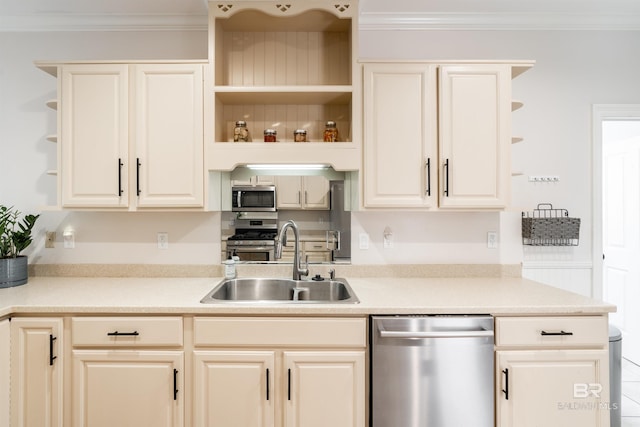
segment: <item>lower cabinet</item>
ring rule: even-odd
[[[274,318],[195,318],[194,323],[194,425],[213,427],[241,426],[246,427],[365,427],[365,369],[366,319]]]
[[[73,426],[110,427],[116,426],[157,427],[183,426],[184,408],[184,364],[182,351],[73,350]]]
[[[183,340],[183,320],[181,316],[167,317],[72,317],[71,322],[72,368],[71,395],[71,415],[73,427],[102,427],[125,426],[148,427],[180,427],[184,425],[185,382]]]
[[[10,319],[0,320],[0,427],[10,427],[10,355]]]
[[[63,320],[59,318],[13,318],[10,325],[11,333],[11,427],[63,427],[63,421]]]
[[[580,316],[576,317],[548,317],[496,318],[496,415],[498,427],[563,427],[570,426],[593,427],[609,427],[609,388],[607,316]]]

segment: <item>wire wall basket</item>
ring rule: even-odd
[[[531,212],[522,212],[522,233],[523,245],[538,246],[578,246],[579,240],[580,218],[570,218],[567,209],[554,209],[552,204],[538,204],[536,209]]]

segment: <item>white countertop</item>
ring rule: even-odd
[[[199,302],[222,278],[106,278],[64,277],[31,277],[28,284],[12,288],[0,289],[0,317],[23,313],[80,314],[152,314],[273,315],[360,316],[374,314],[483,314],[501,315],[600,314],[616,311],[613,305],[521,278],[346,278],[360,300],[359,304],[258,303],[236,303],[202,304]]]

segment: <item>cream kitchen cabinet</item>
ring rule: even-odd
[[[12,318],[11,324],[11,427],[20,427],[63,426],[63,350],[64,346],[63,333],[63,320],[59,318],[28,318]]]
[[[577,317],[546,317],[496,318],[496,407],[498,427],[516,426],[521,427],[535,426],[560,427],[575,425],[594,427],[609,427],[609,392],[607,316],[581,316]]]
[[[213,119],[206,129],[206,163],[209,170],[231,171],[238,165],[255,163],[268,164],[301,164],[316,163],[333,165],[338,170],[359,170],[361,161],[361,70],[357,61],[358,43],[358,0],[346,0],[339,3],[323,0],[286,3],[275,1],[242,1],[232,0],[221,4],[210,3],[209,12],[209,60],[213,64],[212,75],[206,77],[208,88],[205,95],[205,116]],[[252,142],[233,143],[233,131],[237,120],[246,120]],[[336,121],[340,136],[337,142],[323,143],[325,122]],[[277,131],[277,143],[263,143],[263,131],[270,128]],[[295,129],[306,129],[308,143],[294,143]]]
[[[10,353],[10,319],[0,320],[0,427],[10,427]]]
[[[195,387],[194,420],[196,426],[216,426],[241,425],[245,426],[312,427],[320,426],[351,427],[365,427],[365,369],[366,319],[314,318],[194,318],[194,383]]]
[[[60,101],[58,108],[60,119],[58,166],[62,207],[72,209],[129,209],[160,208],[183,209],[202,208],[204,203],[203,128],[203,65],[196,63],[129,64],[121,63],[78,63],[53,65],[39,63],[40,67],[59,76]]]
[[[422,63],[365,63],[364,68],[364,122],[363,207],[368,208],[468,209],[503,209],[508,205],[511,174],[510,168],[511,120],[511,78],[532,63]]]
[[[330,185],[329,180],[323,176],[276,176],[275,180],[277,192],[277,205],[278,209],[291,210],[326,210],[330,209],[330,196],[329,198]]]
[[[73,372],[72,395],[73,399],[72,418],[73,427],[130,425],[151,427],[184,425],[185,382],[184,377],[183,328],[182,317],[113,317],[75,317],[71,319]]]

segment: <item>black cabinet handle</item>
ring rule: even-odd
[[[501,390],[505,395],[505,399],[508,400],[509,398],[509,372],[508,368],[501,371],[505,374],[505,388]]]
[[[174,396],[173,401],[177,400],[178,389],[177,388],[177,377],[178,371],[179,370],[175,369],[173,371],[173,378],[174,390],[173,392]]]
[[[430,167],[430,158],[428,158],[426,162],[427,185],[426,191],[426,195],[429,196],[431,195],[431,183],[430,174],[431,176]]]
[[[50,334],[49,339],[49,353],[50,351],[49,358],[49,365],[52,366],[53,366],[54,360],[58,357],[53,355],[54,348],[54,341],[58,338]]]
[[[542,330],[541,332],[541,336],[570,336],[574,334],[571,332],[567,332],[563,330],[562,330],[559,332],[549,332]]]
[[[122,184],[122,169],[123,165],[122,160],[120,157],[118,160],[118,194],[120,197],[123,193]]]
[[[444,196],[448,197],[449,195],[449,159],[447,159],[446,158],[444,166],[445,176],[444,193],[443,191]]]
[[[266,399],[268,402],[270,398],[269,394],[270,390],[270,386],[269,381],[270,381],[269,376],[269,370],[267,367],[266,372]]]
[[[121,332],[116,331],[112,332],[109,332],[108,331],[107,336],[136,336],[141,335],[137,332],[139,331],[127,332]]]
[[[136,171],[136,187],[138,197],[141,193],[140,184],[140,171],[141,163],[139,158],[136,159],[137,164]]]
[[[287,395],[289,402],[291,399],[291,369],[288,369],[287,379],[288,387]]]

